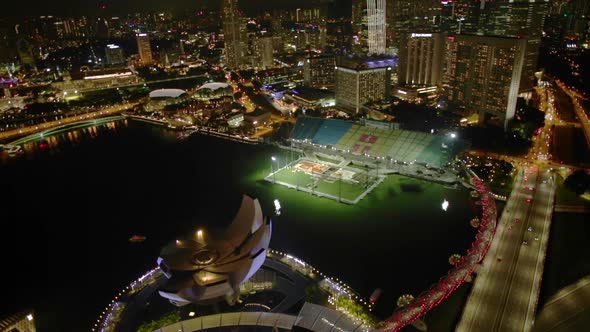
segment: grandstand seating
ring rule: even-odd
[[[367,154],[372,157],[383,157],[401,161],[410,162],[414,161],[439,166],[446,161],[445,152],[442,147],[444,142],[451,146],[449,138],[428,133],[396,129],[384,129],[362,126],[348,121],[307,117],[299,117],[291,137],[297,140],[310,140],[313,144],[324,145],[330,145],[342,150],[347,150],[356,155],[362,155]],[[455,152],[464,147],[463,143],[455,140],[453,145]],[[449,151],[450,155],[455,153]]]

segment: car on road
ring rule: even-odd
[[[532,226],[530,226],[526,229],[530,232],[533,230]]]
[[[514,220],[515,224],[516,223],[520,222],[520,220],[521,219],[517,218],[515,219]]]
[[[500,262],[502,261],[502,257],[497,257],[497,261]]]
[[[532,202],[532,198],[527,198],[524,200],[528,203],[531,203]]]
[[[512,230],[512,225],[509,225],[508,228],[508,230]]]
[[[528,241],[527,240],[523,240],[522,244],[525,245],[529,244],[528,243]]]
[[[538,236],[535,236],[534,239],[536,241],[540,240],[539,239]]]

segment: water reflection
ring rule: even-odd
[[[127,120],[121,120],[80,128],[66,127],[48,136],[43,136],[38,140],[29,142],[22,145],[22,154],[10,157],[6,151],[0,152],[0,164],[7,163],[21,158],[34,159],[42,154],[48,154],[53,155],[60,152],[74,148],[85,142],[93,139],[101,135],[112,133],[127,127],[129,125]]]

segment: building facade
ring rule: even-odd
[[[359,113],[366,103],[385,100],[389,98],[390,94],[390,81],[392,66],[387,66],[383,67],[377,66],[371,66],[365,61],[350,61],[336,66],[335,77],[335,102],[337,108],[350,113]]]
[[[479,28],[479,34],[490,36],[495,36],[521,38],[526,39],[526,43],[525,58],[523,66],[523,73],[521,77],[520,92],[529,91],[533,88],[535,80],[534,76],[537,66],[541,41],[545,18],[549,11],[549,0],[514,0],[507,1],[482,2],[480,9]]]
[[[153,63],[153,55],[151,50],[151,46],[149,36],[147,33],[140,33],[136,35],[136,38],[138,50],[138,51],[140,58],[142,64],[149,64]]]
[[[514,117],[522,70],[525,58],[526,40],[517,38],[495,37],[472,35],[457,35],[448,37],[446,51],[447,64],[444,80],[446,84],[446,93],[449,103],[464,110],[468,114],[479,113],[480,123],[491,117],[497,119],[506,127],[510,120]]]
[[[242,37],[244,29],[241,28],[242,24],[240,15],[238,9],[237,0],[224,0],[222,4],[222,14],[221,16],[223,24],[223,28],[225,48],[225,64],[231,68],[238,68],[243,64],[242,53]]]
[[[117,45],[112,44],[108,44],[105,49],[106,59],[106,63],[109,65],[122,64],[126,62],[125,56],[122,48]]]
[[[444,41],[442,33],[406,33],[402,35],[399,53],[398,78],[398,84],[402,86],[440,86],[442,77],[442,66],[444,51]]]
[[[305,60],[304,67],[304,82],[306,86],[317,88],[333,88],[335,80],[335,72],[336,60],[334,56],[330,55],[322,55],[320,56],[310,57]]]
[[[378,55],[387,53],[388,42],[393,34],[391,22],[393,13],[393,0],[353,0],[352,5],[352,25],[355,50],[361,55],[372,54]]]
[[[6,317],[0,318],[0,332],[36,332],[36,329],[33,310],[25,310],[12,315]]]
[[[406,33],[417,32],[421,32],[426,33],[439,31],[439,20],[442,10],[442,5],[440,0],[423,0],[419,1],[409,0],[396,0],[392,2],[392,19],[387,21],[392,25],[392,31],[391,42],[393,47],[399,50],[401,42],[401,36]]]

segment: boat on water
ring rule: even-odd
[[[129,242],[136,243],[143,242],[146,238],[145,236],[139,235],[134,235],[129,238]]]

